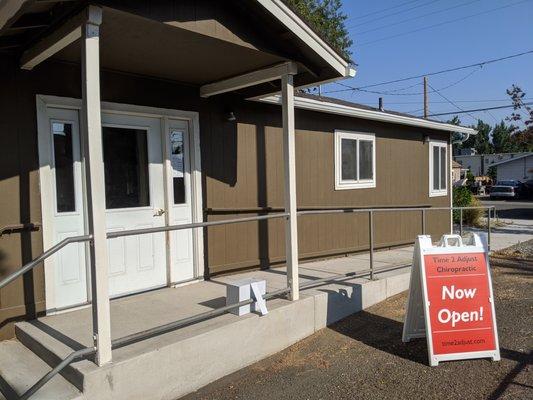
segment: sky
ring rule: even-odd
[[[348,17],[346,24],[354,43],[351,49],[357,72],[355,77],[341,82],[356,87],[453,68],[533,50],[533,0],[392,0],[370,1],[343,0],[343,8]],[[526,98],[533,103],[533,53],[523,56],[487,65],[429,77],[430,92],[435,88],[438,92],[429,93],[430,115],[458,110],[456,106],[464,110],[499,106],[511,104],[505,90],[513,84],[519,85],[526,93]],[[385,109],[407,112],[416,115],[423,115],[422,78],[392,84],[373,87],[366,90],[389,92],[388,95],[349,90],[336,83],[323,85],[321,94],[378,107],[378,97],[383,97]],[[460,114],[462,125],[476,124],[478,118],[492,125],[502,120],[513,111],[508,109]],[[443,120],[450,119],[454,115],[434,117]]]

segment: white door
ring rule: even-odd
[[[72,110],[48,108],[47,129],[43,132],[44,137],[40,139],[40,164],[49,166],[50,186],[41,188],[41,195],[49,201],[43,209],[43,215],[47,214],[52,221],[50,237],[46,240],[50,247],[68,237],[81,235],[85,234],[84,225],[84,210],[82,190],[82,172],[80,152],[80,144],[78,110]],[[86,252],[84,243],[71,243],[46,261],[47,268],[51,267],[53,284],[46,287],[54,291],[54,307],[59,308],[86,303],[88,294],[87,285]]]
[[[102,112],[102,136],[104,161],[107,228],[109,232],[179,224],[191,223],[193,199],[191,172],[191,132],[187,121],[163,117],[144,117],[120,113]],[[78,110],[46,107],[39,109],[39,148],[44,244],[47,249],[69,236],[84,235],[86,226]],[[192,229],[179,231],[123,237],[108,240],[109,258],[109,294],[114,297],[195,279],[193,236]],[[50,309],[60,309],[90,302],[88,252],[84,243],[69,245],[45,261],[47,300]]]
[[[161,119],[126,115],[102,113],[102,130],[105,177],[107,232],[165,226],[165,202],[163,156],[161,134]],[[111,297],[162,286],[167,283],[167,271],[165,233],[156,233],[114,238],[108,240],[109,262],[109,289]]]
[[[167,181],[168,225],[188,224],[192,222],[191,162],[190,130],[187,121],[179,120],[168,120],[166,129],[167,169]],[[170,283],[177,283],[194,279],[193,233],[190,229],[169,232]],[[199,229],[198,234],[203,233]]]

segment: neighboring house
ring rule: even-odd
[[[109,298],[207,279],[212,275],[287,263],[292,300],[298,299],[298,260],[336,256],[369,248],[368,216],[345,213],[297,217],[296,210],[398,207],[450,207],[451,133],[476,133],[471,129],[306,94],[293,95],[294,90],[355,75],[351,65],[280,0],[219,1],[197,0],[157,2],[101,0],[98,6],[87,6],[87,1],[34,1],[6,0],[0,11],[0,171],[0,227],[13,226],[20,232],[0,237],[1,272],[4,277],[68,237],[91,234],[93,244],[73,243],[0,291],[0,337],[12,337],[14,321],[33,318],[38,313],[53,313],[94,302],[98,365],[110,361]],[[421,213],[378,213],[373,224],[376,249],[411,243],[421,231]],[[117,236],[127,231],[241,217],[262,216],[285,211],[288,218],[141,235]],[[427,213],[427,233],[437,237],[450,230],[450,212]],[[39,26],[29,23],[39,15]],[[42,228],[31,232],[29,223]]]
[[[505,180],[514,180],[525,181],[533,179],[533,153],[527,153],[520,156],[493,164],[496,169],[497,179],[498,181]]]
[[[455,161],[452,161],[452,182],[454,183],[460,181],[462,178],[463,180],[463,170],[462,165]]]
[[[497,163],[522,156],[529,153],[518,152],[516,153],[507,153],[485,154],[456,155],[452,158],[463,166],[463,168],[468,169],[475,176],[484,176],[488,175],[488,169]]]

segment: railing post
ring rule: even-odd
[[[374,281],[374,242],[373,221],[373,210],[369,211],[369,243],[370,251],[369,249],[370,265],[370,279]]]
[[[83,100],[82,115],[83,126],[82,133],[83,156],[85,169],[85,191],[89,234],[92,234],[93,240],[90,246],[90,255],[93,325],[93,334],[95,345],[97,347],[96,362],[100,366],[112,360],[110,322],[110,309],[108,285],[108,255],[106,231],[104,168],[102,142],[100,91],[99,34],[99,29],[102,19],[102,9],[95,6],[87,6],[87,20],[81,25],[82,35],[81,41],[82,77],[82,96]]]
[[[284,198],[285,212],[289,214],[286,223],[285,231],[286,251],[287,275],[287,283],[290,288],[290,300],[294,301],[299,299],[298,245],[297,216],[296,181],[295,125],[294,116],[294,96],[293,75],[287,74],[282,77],[282,102],[283,136],[284,172]]]
[[[491,208],[493,207],[489,207],[487,210],[488,215],[487,216],[487,235],[488,249],[490,252],[491,244]]]
[[[424,208],[422,211],[422,234],[425,235],[426,233],[426,211]]]
[[[460,235],[462,238],[463,234],[463,208],[460,208]]]

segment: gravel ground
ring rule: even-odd
[[[499,251],[495,252],[493,256],[500,258],[512,258],[516,259],[533,261],[533,239],[528,241],[522,242]]]
[[[533,399],[533,284],[533,260],[506,260],[496,257],[492,262],[497,321],[500,339],[502,361],[477,360],[441,363],[438,367],[429,367],[427,361],[427,351],[425,338],[406,344],[401,343],[402,322],[405,311],[406,293],[401,294],[344,320],[315,334],[282,352],[213,383],[186,397],[187,400],[200,399],[440,399]]]

